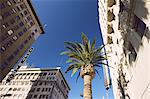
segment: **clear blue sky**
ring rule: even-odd
[[[97,39],[97,45],[100,46],[102,41],[101,42],[101,37],[99,29],[98,21],[97,4],[97,0],[32,0],[34,6],[42,24],[47,24],[47,26],[45,29],[45,34],[40,36],[40,38],[33,44],[34,50],[30,57],[28,58],[28,62],[34,66],[43,68],[61,66],[63,72],[64,71],[65,71],[68,65],[64,62],[68,59],[67,58],[66,56],[60,56],[60,53],[65,50],[64,43],[64,41],[81,41],[81,32],[85,32],[91,41],[95,36]],[[70,76],[71,73],[67,73],[69,74],[64,74],[66,79],[68,82],[71,88],[71,90],[69,94],[69,99],[82,99],[79,94],[83,92],[83,80],[80,78],[76,84],[76,75],[73,77]],[[106,91],[104,85],[103,77],[103,73],[102,69],[99,69],[99,70],[101,77],[97,76],[93,81],[93,99],[102,99],[103,96],[106,97]],[[113,97],[112,90],[110,90],[109,93],[109,99],[114,99]]]

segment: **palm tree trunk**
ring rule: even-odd
[[[89,75],[84,75],[83,80],[84,78],[84,95],[83,93],[84,99],[92,99],[92,77]]]

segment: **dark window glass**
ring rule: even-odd
[[[25,39],[24,44],[27,44],[28,42],[28,40],[26,40]]]
[[[0,3],[0,9],[6,8],[5,7],[4,3]]]
[[[14,3],[16,3],[16,1],[14,0],[11,1]]]
[[[8,47],[12,45],[14,43],[10,40],[7,44]]]
[[[12,55],[10,55],[7,59],[8,63],[9,62],[15,57]]]
[[[33,88],[32,87],[31,92],[34,92],[35,90],[35,88]]]
[[[11,15],[9,12],[10,11],[6,12],[3,14],[3,17],[5,18]]]
[[[37,32],[37,29],[35,29],[35,32]]]
[[[19,26],[17,24],[14,28],[14,30],[18,30],[19,28]]]
[[[16,15],[16,20],[20,20],[19,14],[17,17]]]
[[[20,6],[17,6],[17,10],[19,11],[22,10],[18,7]]]
[[[24,33],[28,31],[27,30],[25,27],[23,30]]]
[[[32,35],[34,35],[34,32],[32,32]]]
[[[18,35],[21,36],[23,35],[23,32],[19,32]]]
[[[37,88],[37,92],[41,91],[40,90],[40,88]]]
[[[21,49],[23,49],[24,45],[22,44],[18,47]]]
[[[19,51],[17,48],[14,52],[15,57],[17,54],[18,56]]]
[[[28,13],[28,11],[26,9],[24,12],[24,15],[27,15]]]
[[[14,18],[13,20],[12,18],[10,21],[11,24],[14,24],[15,22]]]
[[[31,16],[28,16],[27,19],[29,22],[31,20]]]
[[[19,24],[20,27],[24,26],[24,24],[25,23],[21,22]]]
[[[31,35],[27,38],[30,40],[31,39]]]
[[[48,73],[44,73],[43,76],[46,76],[47,74]]]
[[[8,63],[7,62],[3,62],[5,63],[1,65],[1,69],[4,70],[8,65]]]
[[[37,95],[34,95],[34,98],[37,98]]]
[[[24,16],[23,13],[20,13],[22,17]]]
[[[39,85],[42,85],[42,82],[39,82]]]
[[[33,26],[34,24],[33,20],[32,22],[31,20],[30,25]]]
[[[139,35],[142,39],[143,36],[146,28],[146,24],[140,19],[135,15],[134,15],[132,27]]]
[[[129,63],[132,63],[132,61],[135,61],[137,56],[137,54],[134,48],[130,42],[129,44],[129,48],[128,49],[130,53],[129,56]]]
[[[24,6],[26,5],[22,4],[20,5],[21,9],[24,9],[26,7]]]

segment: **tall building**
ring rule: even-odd
[[[99,9],[99,20],[102,34],[104,43],[107,44],[105,48],[107,49],[105,50],[111,53],[109,54],[108,55],[108,61],[109,65],[113,67],[114,68],[110,68],[110,73],[112,80],[113,90],[115,99],[124,99],[123,96],[126,99],[149,99],[150,95],[150,60],[149,62],[150,56],[150,4],[150,0],[99,0],[98,4],[99,6],[98,11]]]
[[[27,68],[26,66],[22,66],[17,72],[14,78],[9,83],[5,83],[6,81],[7,76],[4,78],[0,86],[0,98],[5,99],[68,99],[68,94],[70,90],[70,88],[61,71],[60,68],[44,68],[46,69],[38,68]]]
[[[0,3],[0,81],[4,78],[11,69],[18,61],[24,54],[26,51],[31,45],[39,36],[40,34],[44,33],[44,31],[41,23],[40,22],[38,17],[31,3],[31,0],[2,0]]]

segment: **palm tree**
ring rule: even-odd
[[[72,70],[72,76],[77,72],[79,71],[79,73],[77,77],[78,80],[79,76],[81,76],[83,78],[84,82],[84,91],[83,95],[84,99],[92,99],[92,80],[95,76],[95,72],[99,73],[98,72],[96,68],[96,67],[100,67],[101,64],[105,65],[107,64],[103,63],[103,60],[106,60],[106,58],[102,52],[102,50],[104,46],[99,47],[95,47],[96,41],[96,39],[93,40],[92,44],[90,44],[90,42],[87,37],[83,32],[82,34],[82,43],[72,42],[65,42],[66,47],[68,50],[64,52],[61,53],[61,55],[67,55],[69,59],[65,62],[69,63],[69,67],[67,68],[66,73],[71,70]]]

